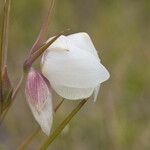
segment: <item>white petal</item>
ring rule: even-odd
[[[52,128],[53,117],[53,113],[52,102],[50,98],[48,101],[47,99],[45,106],[41,109],[43,110],[37,110],[37,108],[33,105],[30,103],[29,104],[31,110],[36,120],[39,124],[44,133],[48,136],[50,134],[51,126]]]
[[[103,82],[109,78],[109,74],[105,67],[101,64],[97,58],[89,52],[80,49],[72,46],[68,51],[53,50],[47,53],[43,66],[42,70],[43,74],[47,77],[50,82],[55,84],[58,85],[73,87],[78,88],[88,88],[97,86],[99,83]]]
[[[67,49],[68,47],[68,38],[66,36],[62,35],[61,35],[58,39],[53,42],[48,49],[55,48]],[[49,42],[53,37],[48,40]]]
[[[87,33],[78,33],[67,36],[60,36],[47,50],[44,54],[42,60],[42,71],[43,73],[51,83],[52,86],[55,91],[60,95],[68,99],[80,99],[91,96],[93,89],[103,82],[109,78],[109,73],[105,67],[101,64],[96,50],[93,44],[91,39]],[[96,99],[98,92],[95,88],[94,92],[95,98]]]
[[[94,94],[93,92],[94,96],[93,94],[94,100],[94,102],[96,102],[98,95],[100,87],[100,83],[94,90]]]
[[[78,33],[72,34],[67,36],[72,43],[76,46],[83,50],[91,52],[91,54],[92,54],[98,58],[99,59],[97,52],[90,37],[87,33],[83,32]]]
[[[58,38],[56,39],[58,40],[55,40],[43,54],[42,57],[41,62],[42,66],[45,60],[45,58],[48,52],[52,50],[57,50],[55,49],[62,51],[63,49],[66,50],[68,49],[67,44],[67,37],[63,35],[62,35]],[[46,43],[52,40],[54,37],[52,37],[48,39]]]
[[[90,97],[92,95],[94,88],[76,88],[61,86],[57,86],[53,85],[53,89],[57,92],[56,93],[64,98],[68,99],[69,100],[75,100],[84,99]]]

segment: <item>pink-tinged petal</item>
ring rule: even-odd
[[[39,124],[43,132],[48,136],[50,135],[50,133],[53,121],[53,110],[51,106],[52,106],[52,101],[48,100],[47,100],[42,110],[38,111],[36,107],[29,103],[30,108],[36,120]]]
[[[33,114],[37,122],[38,122],[42,129],[44,133],[48,135],[50,134],[51,126],[52,126],[53,114],[52,100],[51,87],[49,82],[43,75],[36,71],[32,69],[31,70],[28,75],[27,78],[26,86],[25,91],[27,100]]]

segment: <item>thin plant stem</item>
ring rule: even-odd
[[[30,134],[32,135],[29,135],[17,149],[18,150],[24,150],[32,141],[37,135],[41,130],[40,126],[39,128],[38,126],[37,129],[32,133]],[[63,98],[59,104],[55,107],[54,112],[58,112],[57,111],[60,107],[64,101],[66,99]]]
[[[8,44],[8,35],[9,31],[8,33],[9,29],[9,22],[10,8],[11,0],[6,0],[4,6],[4,16],[3,31],[3,66],[6,65],[7,60],[7,56]]]
[[[5,2],[4,0],[4,5],[2,19],[2,26],[0,38],[0,104],[1,102],[0,106],[1,104],[0,109],[0,114],[2,114],[2,112],[3,100],[2,102],[3,97],[2,92],[3,94],[2,87],[3,83],[1,82],[3,82],[2,78],[2,74],[4,67],[5,63],[6,65],[7,55],[8,39],[8,32],[9,20],[10,4],[11,0],[6,0]]]
[[[83,106],[87,101],[87,99],[85,99],[81,101],[77,106],[65,119],[56,129],[52,134],[52,135],[48,137],[48,138],[43,144],[39,150],[46,150],[49,146],[61,132],[70,121],[77,113]]]
[[[20,88],[22,84],[25,77],[25,74],[23,73],[17,85],[16,86],[16,87],[13,92],[12,97],[12,99],[15,99],[16,96],[19,91]]]
[[[4,3],[3,13],[2,20],[2,29],[0,39],[0,99],[2,103],[2,74],[5,64],[6,66],[7,57],[8,41],[8,34],[9,22],[10,6],[11,0],[5,0]]]
[[[64,101],[66,99],[63,98],[59,104],[55,107],[54,112],[58,112],[57,111],[60,107]]]

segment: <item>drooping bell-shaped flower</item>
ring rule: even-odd
[[[96,50],[91,40],[91,39],[87,33],[77,33],[67,36],[60,36],[47,50],[43,55],[42,62],[41,61],[42,67],[42,71],[44,75],[50,82],[53,89],[61,96],[67,99],[71,99],[72,100],[88,98],[89,97],[94,93],[94,100],[96,100],[99,89],[101,83],[105,81],[109,78],[109,73],[107,70],[101,63]]]
[[[34,117],[41,127],[41,128],[46,135],[49,135],[50,133],[51,128],[53,119],[53,115],[52,98],[51,87],[49,81],[40,73],[35,70],[31,69],[27,77],[27,80],[25,90],[27,100],[32,112]]]

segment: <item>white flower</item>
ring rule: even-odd
[[[53,119],[53,114],[52,99],[51,88],[49,82],[43,75],[36,71],[32,69],[31,70],[28,75],[27,78],[26,86],[25,91],[27,100],[33,114],[36,120],[39,124],[41,127],[41,128],[46,135],[49,135],[50,133],[51,128]]]
[[[60,36],[47,50],[43,55],[42,62],[42,72],[45,77],[49,80],[53,89],[61,96],[67,99],[74,100],[87,98],[91,96],[94,92],[94,100],[96,100],[99,89],[101,83],[105,81],[109,78],[109,73],[107,70],[101,63],[96,50],[88,34],[86,33],[77,33],[67,36]]]

